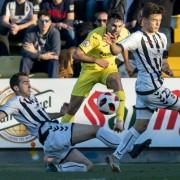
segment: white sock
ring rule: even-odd
[[[113,155],[119,159],[121,159],[125,153],[131,151],[133,148],[135,142],[140,135],[134,127],[130,128],[130,129],[124,137],[123,139],[119,145],[116,150],[113,154]]]
[[[103,143],[109,147],[116,148],[117,148],[121,140],[120,136],[116,133],[107,129],[103,127],[99,128],[99,129],[96,134],[96,138],[103,142]]]
[[[57,166],[59,172],[87,172],[87,166],[83,164],[72,162],[66,162],[64,163],[58,164],[58,168]]]

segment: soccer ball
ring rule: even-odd
[[[119,105],[119,99],[114,93],[108,92],[104,92],[106,93],[102,93],[97,99],[97,106],[100,112],[107,115],[111,115],[111,114],[115,113]]]

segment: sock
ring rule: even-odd
[[[125,94],[123,90],[119,91],[115,92],[115,93],[119,99],[120,103],[119,102],[119,106],[116,112],[116,119],[122,121],[124,121],[124,117],[125,107]]]
[[[61,118],[61,122],[64,123],[69,123],[74,122],[74,115],[71,115],[67,113]]]
[[[65,163],[59,164],[58,167],[58,171],[61,172],[87,172],[87,166],[83,164],[72,162],[67,162]]]
[[[103,143],[109,147],[113,148],[117,148],[117,147],[119,144],[121,140],[121,138],[118,134],[107,129],[103,127],[99,128],[99,129],[96,134],[96,138],[103,142]]]
[[[134,127],[132,127],[127,133],[124,137],[120,144],[119,145],[116,150],[113,154],[116,158],[121,159],[125,153],[131,151],[133,148],[135,142],[140,135],[139,132],[138,133]]]

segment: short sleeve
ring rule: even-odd
[[[99,45],[98,35],[95,33],[90,33],[87,37],[79,46],[85,53],[87,53]]]
[[[9,115],[17,112],[18,110],[19,105],[18,100],[19,99],[16,98],[9,100],[7,103],[0,107],[0,111],[2,111]]]
[[[136,32],[134,33],[133,33],[125,39],[122,41],[118,43],[116,44],[118,44],[124,48],[126,50],[133,51],[131,50],[136,50],[139,46],[140,42],[142,38],[142,33],[140,32]]]

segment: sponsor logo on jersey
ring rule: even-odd
[[[91,44],[90,43],[88,40],[84,40],[82,43],[82,46],[87,47]]]

